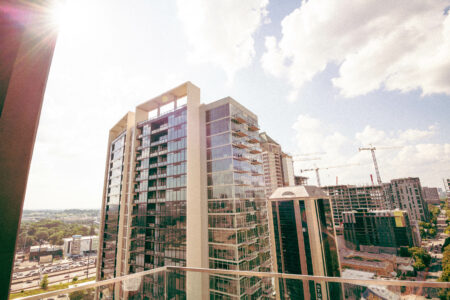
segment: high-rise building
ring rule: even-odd
[[[278,188],[269,199],[270,231],[274,271],[279,273],[326,276],[340,276],[339,257],[330,201],[328,196],[319,188],[314,186],[296,186]],[[275,282],[277,299],[342,299],[342,290],[340,284],[309,281],[301,281],[282,278]]]
[[[410,225],[408,215],[406,211],[398,210],[381,210],[369,211],[365,209],[355,211],[343,212],[344,237],[347,247],[352,249],[363,250],[363,246],[375,246],[381,249],[383,248],[387,251],[391,251],[395,254],[398,248],[402,246],[418,246],[415,242],[413,232]]]
[[[422,189],[425,202],[430,204],[439,205],[440,203],[440,196],[437,188],[423,187]]]
[[[351,185],[338,185],[336,186],[327,186],[322,188],[331,198],[335,226],[336,226],[338,233],[342,233],[343,217],[343,212],[361,209],[374,210],[383,210],[392,208],[386,200],[386,187],[383,185],[357,186]]]
[[[418,224],[419,221],[428,221],[429,217],[428,207],[424,199],[422,189],[419,178],[407,177],[409,178],[405,178],[395,179],[391,180],[391,198],[393,202],[393,206],[398,209],[405,210],[408,212],[410,222],[414,225],[414,224]]]
[[[283,152],[280,145],[275,141],[265,132],[260,134],[263,163],[264,177],[266,195],[270,196],[276,188],[286,186],[295,186],[293,165],[293,161],[291,156]]]
[[[100,280],[168,265],[235,270],[271,271],[269,233],[258,123],[257,116],[231,98],[225,98],[206,105],[200,103],[200,89],[188,82],[136,107],[136,113],[129,113],[111,129],[109,141],[102,212],[98,276]],[[175,280],[176,286],[168,292],[169,299],[245,299],[256,299],[260,297],[270,297],[272,293],[272,281],[246,277],[225,276],[216,274],[207,277],[191,274],[185,276],[180,273]],[[146,277],[141,290],[131,293],[118,289],[101,291],[105,296],[112,295],[117,299],[129,298],[136,299],[156,297],[164,287],[164,278],[159,275]],[[185,288],[188,283],[190,288],[187,293]]]
[[[283,182],[284,186],[295,186],[295,182],[293,161],[293,157],[283,152],[282,157],[282,162],[283,178]]]

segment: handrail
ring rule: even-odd
[[[421,287],[444,288],[450,288],[450,282],[415,281],[390,280],[370,279],[359,279],[335,277],[308,275],[289,274],[270,272],[238,271],[234,270],[215,269],[191,267],[165,266],[154,269],[137,273],[122,276],[111,279],[104,280],[75,287],[35,295],[21,298],[23,300],[35,300],[59,295],[63,293],[69,293],[81,290],[100,287],[124,281],[133,278],[137,278],[156,273],[166,271],[186,271],[204,273],[215,274],[248,276],[264,278],[279,278],[286,279],[311,280],[325,282],[345,283],[349,284],[369,286],[398,286]]]
[[[316,281],[346,283],[360,285],[372,285],[395,286],[431,287],[440,288],[450,288],[450,282],[413,281],[393,280],[367,279],[359,279],[336,277],[309,275],[287,274],[282,273],[266,272],[243,271],[203,268],[170,266],[166,266],[167,270],[182,271],[186,271],[217,274],[238,275],[245,276],[262,277],[290,279],[307,280],[314,280]]]

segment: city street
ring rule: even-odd
[[[86,276],[91,277],[95,276],[96,270],[96,259],[91,256],[89,265],[87,258],[71,261],[73,260],[64,260],[49,264],[40,265],[36,264],[30,266],[29,261],[22,264],[26,267],[24,268],[18,267],[18,270],[14,273],[11,288],[12,293],[22,291],[20,290],[25,290],[38,288],[44,275],[48,276],[49,285],[68,282],[71,282],[73,278],[84,279]]]

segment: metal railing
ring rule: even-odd
[[[125,283],[132,279],[138,279],[149,275],[166,272],[188,272],[208,274],[233,275],[247,277],[252,277],[278,279],[285,279],[331,283],[339,283],[355,285],[366,287],[374,286],[395,287],[426,288],[446,289],[450,288],[450,282],[420,281],[394,280],[345,278],[339,277],[288,274],[272,272],[265,272],[243,271],[216,269],[189,267],[166,266],[150,270],[109,279],[81,285],[74,287],[26,297],[20,299],[28,300],[43,299],[64,294],[74,293],[73,292],[110,286],[119,283]]]

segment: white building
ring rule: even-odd
[[[98,240],[98,236],[87,236],[75,235],[70,238],[64,238],[63,253],[64,257],[71,256],[76,256],[80,255],[82,256],[97,253],[99,243]]]

